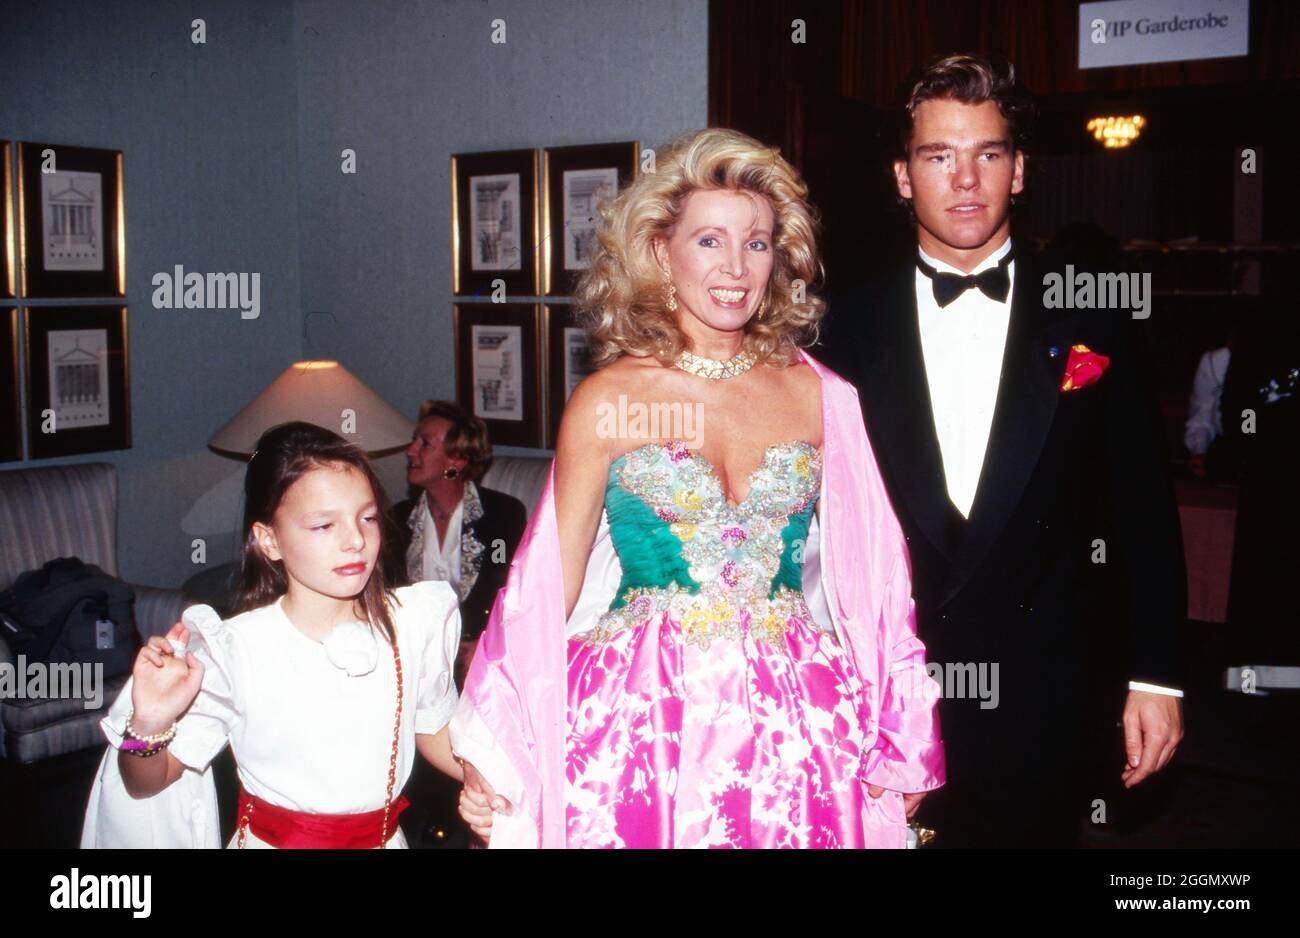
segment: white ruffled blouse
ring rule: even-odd
[[[205,666],[201,692],[179,723],[170,751],[184,766],[201,773],[228,742],[236,758],[240,780],[248,793],[282,807],[305,812],[330,814],[363,813],[384,807],[396,709],[396,669],[390,645],[379,635],[369,654],[354,624],[350,634],[332,633],[327,645],[309,638],[290,622],[279,601],[223,622],[209,606],[191,607],[184,616],[193,633],[189,647]],[[417,754],[414,735],[436,733],[447,725],[457,706],[457,695],[452,676],[460,635],[458,600],[447,582],[422,582],[396,590],[395,622],[403,676],[404,696],[394,798],[410,775]],[[118,746],[130,704],[130,681],[102,725],[113,746]]]

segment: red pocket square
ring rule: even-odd
[[[1083,388],[1099,380],[1109,363],[1110,357],[1093,352],[1086,345],[1076,344],[1071,347],[1063,381],[1060,390],[1066,392]]]

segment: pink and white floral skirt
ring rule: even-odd
[[[568,642],[567,834],[569,847],[740,847],[757,848],[862,847],[866,788],[861,779],[866,706],[859,675],[835,639],[799,615],[788,618],[782,633],[767,639],[751,633],[747,610],[737,613],[738,637],[686,642],[680,623],[664,611],[592,642],[579,635]]]

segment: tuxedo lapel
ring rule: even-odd
[[[948,499],[920,337],[915,288],[915,268],[909,264],[893,276],[880,299],[880,308],[863,310],[872,325],[860,351],[867,364],[862,376],[869,396],[870,422],[867,429],[874,440],[877,459],[887,464],[895,496],[900,498],[917,525],[944,556],[954,560],[963,536],[964,521]]]
[[[1043,308],[1041,277],[1031,258],[1017,257],[1006,347],[994,415],[977,490],[961,550],[945,590],[944,601],[951,597],[975,571],[1012,515],[1037,464],[1054,417],[1078,314]]]

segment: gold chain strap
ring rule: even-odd
[[[395,723],[388,775],[385,805],[379,846],[381,850],[387,843],[389,818],[395,785],[397,763],[399,748],[401,719],[404,696],[403,676],[400,653],[395,639],[392,645],[394,657],[397,687],[397,699]],[[250,797],[247,812],[239,819],[237,849],[245,849],[247,833],[253,811],[253,804]]]
[[[392,646],[394,655],[397,686],[397,701],[395,723],[389,769],[385,807],[379,847],[383,848],[387,843],[389,817],[394,791],[400,736],[400,730],[403,701],[403,676],[400,655],[395,636]]]

